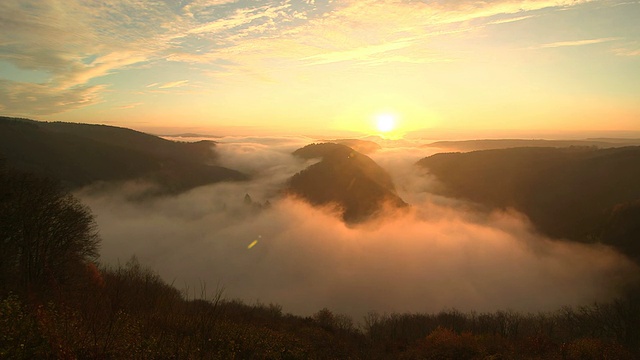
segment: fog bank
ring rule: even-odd
[[[286,312],[309,315],[324,307],[358,317],[372,310],[380,312],[433,312],[445,309],[488,311],[503,309],[530,311],[554,310],[562,305],[577,305],[610,299],[623,284],[634,277],[638,270],[629,260],[609,248],[548,240],[536,234],[523,216],[514,212],[480,213],[469,204],[433,195],[429,192],[438,182],[412,165],[426,151],[416,148],[387,149],[370,156],[393,175],[400,196],[412,205],[411,210],[399,214],[388,209],[381,217],[354,227],[346,226],[330,208],[314,208],[300,200],[284,197],[279,192],[287,178],[309,165],[289,154],[304,144],[305,139],[225,139],[217,146],[223,165],[253,174],[253,180],[242,183],[222,183],[198,188],[178,196],[131,202],[131,192],[140,191],[140,185],[100,191],[83,190],[77,194],[96,216],[103,242],[100,260],[108,264],[124,263],[133,254],[178,288],[200,291],[200,284],[205,283],[210,294],[218,286],[225,287],[224,297],[281,304]],[[244,204],[244,194],[250,194],[255,204]],[[272,204],[268,208],[259,206],[268,200]]]

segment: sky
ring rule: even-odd
[[[399,137],[415,134],[475,134],[486,137],[495,134],[535,134],[562,133],[640,135],[640,1],[618,0],[512,0],[360,1],[126,0],[105,1],[65,0],[1,0],[0,5],[0,114],[43,120],[109,124],[162,134],[193,132],[209,134],[237,133],[274,134],[380,134]],[[382,118],[386,125],[375,125]]]

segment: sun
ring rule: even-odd
[[[376,126],[379,131],[383,133],[386,133],[391,131],[395,129],[396,125],[396,116],[388,113],[383,113],[385,114],[380,114],[376,116]]]

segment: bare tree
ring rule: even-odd
[[[59,183],[53,180],[29,173],[23,173],[8,169],[0,162],[0,282],[5,290],[49,286],[60,286],[66,284],[79,273],[86,262],[97,259],[99,242],[96,225],[90,210],[62,188]]]

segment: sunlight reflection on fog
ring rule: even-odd
[[[346,226],[329,208],[317,209],[295,199],[282,198],[279,192],[286,180],[309,164],[290,155],[292,151],[311,142],[304,138],[236,139],[223,139],[217,147],[223,165],[253,174],[254,180],[247,182],[223,183],[202,187],[180,195],[134,203],[127,201],[127,192],[141,191],[133,185],[102,193],[82,191],[77,194],[94,211],[103,238],[102,261],[111,264],[124,263],[133,254],[179,288],[198,288],[203,281],[210,290],[222,284],[227,298],[280,303],[286,312],[307,315],[326,307],[338,312],[360,316],[371,310],[382,312],[431,312],[449,308],[482,311],[508,309],[529,311],[553,310],[560,306],[591,303],[595,300],[605,300],[615,294],[615,289],[637,269],[630,261],[609,248],[548,240],[535,234],[523,215],[507,212],[482,213],[472,210],[473,205],[431,194],[438,182],[412,164],[436,150],[407,146],[382,150],[370,156],[393,175],[399,195],[413,207],[400,215],[389,210],[383,217],[355,227]],[[272,207],[262,209],[245,204],[246,193],[257,203],[271,202]]]

